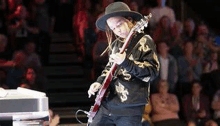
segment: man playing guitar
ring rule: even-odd
[[[105,93],[105,96],[102,100],[99,109],[97,113],[92,120],[89,121],[89,126],[142,126],[141,121],[145,106],[148,102],[150,81],[152,81],[158,74],[160,68],[155,45],[151,37],[143,33],[136,33],[132,35],[132,39],[129,41],[128,48],[126,48],[124,52],[121,49],[132,29],[135,25],[136,21],[142,19],[142,15],[139,13],[134,11],[130,11],[130,9],[125,3],[121,2],[114,2],[106,7],[105,14],[96,21],[96,25],[99,30],[105,31],[108,39],[109,45],[108,49],[110,54],[109,61],[102,73],[98,78],[97,81],[92,84],[91,85],[88,91],[89,98],[96,93],[102,86],[105,81],[106,76],[110,73],[112,77],[108,89],[108,93]],[[113,75],[110,70],[113,64],[117,63],[118,66],[116,71]],[[113,42],[111,41],[113,37],[112,32],[115,34],[116,38]]]

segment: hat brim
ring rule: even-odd
[[[101,30],[104,31],[106,31],[106,20],[111,17],[119,16],[126,17],[130,17],[134,20],[138,21],[143,18],[141,14],[137,12],[133,11],[122,11],[118,12],[115,12],[104,15],[97,19],[96,23],[96,27]]]

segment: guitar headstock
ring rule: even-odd
[[[133,27],[134,29],[134,31],[136,31],[140,33],[144,28],[148,26],[148,23],[150,19],[152,16],[151,12],[148,16],[144,16],[141,20],[137,22],[135,26]]]

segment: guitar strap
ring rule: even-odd
[[[126,54],[128,55],[125,57],[130,57],[131,54],[133,49],[139,44],[139,40],[146,34],[144,33],[138,33],[133,35],[131,40],[130,41],[128,46],[127,49]],[[121,65],[120,67],[118,66],[114,74],[114,77],[116,77],[118,73],[121,68]]]

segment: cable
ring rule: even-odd
[[[80,112],[80,111],[88,115],[89,115],[89,112],[79,109],[79,111],[78,109],[76,113],[75,114],[76,119],[79,123],[83,124],[87,124],[88,123],[84,123],[79,120],[77,116],[78,112]]]

